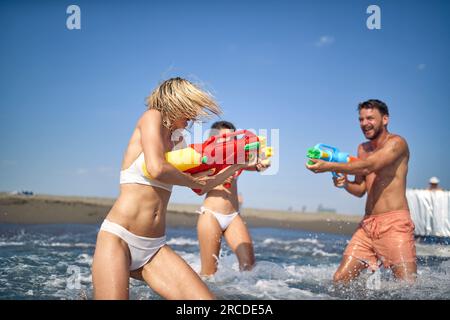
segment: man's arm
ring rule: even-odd
[[[340,184],[339,185],[339,181],[336,181],[336,180],[342,179],[340,178],[334,178],[335,179],[335,184],[337,186],[343,185],[346,191],[353,195],[358,197],[362,197],[364,196],[366,192],[366,188],[365,177],[363,176],[357,175],[354,181],[348,181],[346,177],[341,177],[346,180]]]
[[[360,175],[356,175],[354,181],[348,181],[346,175],[342,176],[344,177],[338,178],[333,178],[333,180],[336,186],[344,186],[345,190],[351,194],[357,197],[362,197],[365,195],[366,191],[366,187],[365,176]],[[363,143],[358,146],[357,154],[358,158],[361,158],[363,153]]]
[[[347,163],[340,163],[328,162],[316,159],[310,159],[315,163],[311,165],[306,164],[308,169],[316,173],[325,172],[329,171],[357,175],[366,176],[373,172],[375,172],[393,163],[401,157],[407,150],[407,145],[405,140],[399,136],[395,136],[387,141],[385,145],[365,159],[360,160]]]

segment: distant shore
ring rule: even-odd
[[[86,224],[100,224],[103,220],[112,206],[115,199],[107,198],[37,195],[30,196],[20,195],[12,195],[5,193],[0,193],[0,223],[33,224],[75,223]],[[362,217],[358,216],[329,213],[308,213],[288,211],[265,210],[248,208],[242,208],[241,213],[249,227],[267,227],[293,229],[315,232],[351,235]],[[198,215],[194,212],[199,206],[190,204],[169,204],[167,215],[167,227],[195,227]]]

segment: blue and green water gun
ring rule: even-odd
[[[307,150],[307,157],[311,159],[318,159],[330,162],[342,163],[346,163],[358,160],[358,158],[349,155],[349,153],[341,152],[338,148],[324,144],[320,143]],[[337,178],[341,176],[341,175],[335,172],[332,172],[333,177]],[[313,166],[314,162],[309,159],[308,164]]]

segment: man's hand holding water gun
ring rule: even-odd
[[[341,176],[336,172],[340,172],[346,168],[341,164],[347,164],[358,160],[358,158],[349,155],[348,153],[342,152],[337,148],[329,145],[323,144],[316,144],[313,148],[309,148],[307,152],[307,156],[309,160],[306,165],[308,169],[316,173],[331,171],[333,176],[333,177],[337,178]]]
[[[358,146],[358,158],[352,157],[345,153],[340,153],[339,157],[335,154],[328,157],[324,153],[310,150],[322,145],[316,145],[315,147],[308,150],[308,157],[310,158],[306,166],[310,170],[316,173],[326,172],[329,171],[333,172],[333,181],[335,186],[339,188],[344,188],[347,192],[361,198],[366,192],[365,175],[358,172],[354,173],[355,169],[354,167],[355,161],[359,160],[362,154],[362,146]],[[355,178],[354,181],[349,181],[346,174],[355,174]],[[327,151],[334,152],[340,152],[337,148],[331,147]],[[323,150],[328,148],[318,148]],[[329,161],[334,159],[335,162]],[[342,172],[339,174],[335,173],[337,172]],[[336,160],[342,160],[340,162]]]
[[[338,148],[323,144],[318,144],[312,148],[308,149],[307,156],[309,160],[306,165],[307,168],[315,173],[332,172],[334,185],[339,188],[344,188],[349,192],[357,196],[361,196],[365,193],[360,192],[363,181],[362,177],[356,175],[355,181],[352,182],[347,179],[347,174],[341,174],[339,173],[351,169],[353,162],[358,160],[358,158],[351,156],[347,153],[341,152]]]
[[[341,188],[347,188],[348,186],[349,181],[346,174],[344,174],[338,177],[333,177],[333,182],[336,187]]]

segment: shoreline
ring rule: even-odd
[[[116,199],[108,198],[66,196],[44,195],[37,195],[29,196],[0,193],[0,223],[29,224],[68,224],[72,223],[83,224],[101,224]],[[267,227],[335,234],[349,235],[353,233],[362,217],[358,216],[323,212],[309,213],[287,211],[244,208],[240,211],[249,228]],[[195,227],[198,215],[195,211],[199,205],[173,203],[168,206],[166,221],[166,225],[171,228],[182,227]]]

